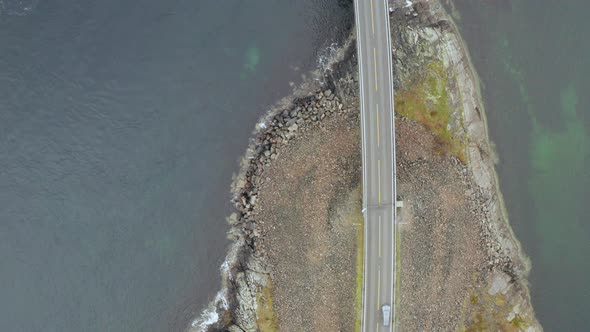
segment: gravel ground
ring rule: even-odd
[[[403,331],[450,331],[456,329],[461,318],[463,305],[471,290],[478,280],[478,272],[484,268],[486,263],[485,252],[479,237],[480,227],[477,216],[470,207],[471,200],[462,167],[451,157],[436,154],[436,143],[431,133],[422,126],[406,119],[397,119],[397,130],[398,192],[404,200],[404,207],[400,213],[401,246],[401,287],[399,317]]]
[[[360,191],[361,168],[360,147],[360,127],[356,111],[328,118],[301,134],[279,150],[277,158],[265,172],[264,182],[260,187],[257,208],[252,212],[262,233],[259,245],[271,272],[274,305],[281,331],[353,331],[355,325],[356,237],[360,215],[361,198]]]

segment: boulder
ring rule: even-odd
[[[296,118],[292,118],[290,119],[286,122],[286,126],[289,127],[290,127],[297,122],[298,119]]]

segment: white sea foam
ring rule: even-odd
[[[211,325],[215,323],[219,320],[219,316],[216,311],[214,307],[213,309],[208,309],[203,313],[203,317],[194,321],[193,322],[191,326],[194,328],[198,328],[200,332],[201,331],[205,331],[206,328]]]
[[[257,125],[257,129],[259,130],[263,129],[262,130],[267,128],[267,127],[266,123],[261,121],[261,123],[260,121]]]
[[[222,280],[222,287],[220,291],[218,291],[213,301],[210,302],[206,309],[202,312],[200,316],[193,321],[189,330],[191,332],[202,332],[207,330],[211,326],[219,321],[219,312],[224,311],[229,309],[228,291],[227,284],[227,280],[232,279],[231,270],[231,266],[237,261],[237,255],[242,244],[242,242],[234,242],[229,249],[225,261],[221,264],[220,269]]]
[[[201,314],[201,316],[192,322],[189,331],[194,332],[199,332],[206,331],[208,327],[218,322],[219,318],[218,310],[227,310],[229,307],[229,303],[227,297],[227,288],[223,287],[216,295],[215,298]]]
[[[329,46],[319,53],[318,58],[318,67],[321,72],[325,72],[330,70],[333,63],[335,59],[341,48],[339,46],[336,42],[332,42]]]

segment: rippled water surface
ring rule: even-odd
[[[581,0],[557,1],[540,0],[488,1],[456,0],[461,18],[460,22],[475,63],[484,84],[484,92],[492,139],[496,142],[501,161],[498,167],[501,183],[512,225],[532,261],[531,290],[534,308],[546,331],[586,331],[590,325],[590,317],[586,312],[590,304],[590,286],[587,279],[590,271],[590,116],[590,22],[587,18],[590,2]]]
[[[317,66],[318,56],[329,44],[342,38],[342,31],[353,21],[350,1],[325,0],[275,1],[134,0],[72,1],[0,0],[0,252],[0,331],[158,331],[179,330],[198,314],[219,288],[218,268],[225,253],[225,217],[229,210],[229,182],[256,120],[273,101],[289,92],[288,81],[297,81],[302,73]]]

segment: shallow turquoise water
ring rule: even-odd
[[[565,2],[524,0],[495,2],[456,0],[461,15],[460,24],[482,81],[492,140],[497,144],[501,162],[498,167],[502,191],[506,199],[511,224],[532,262],[531,285],[533,304],[539,319],[547,331],[583,331],[590,325],[590,317],[584,311],[590,304],[590,286],[587,282],[590,271],[590,98],[590,39],[586,38],[590,30],[590,22],[585,18],[590,6],[587,1],[569,1]]]

